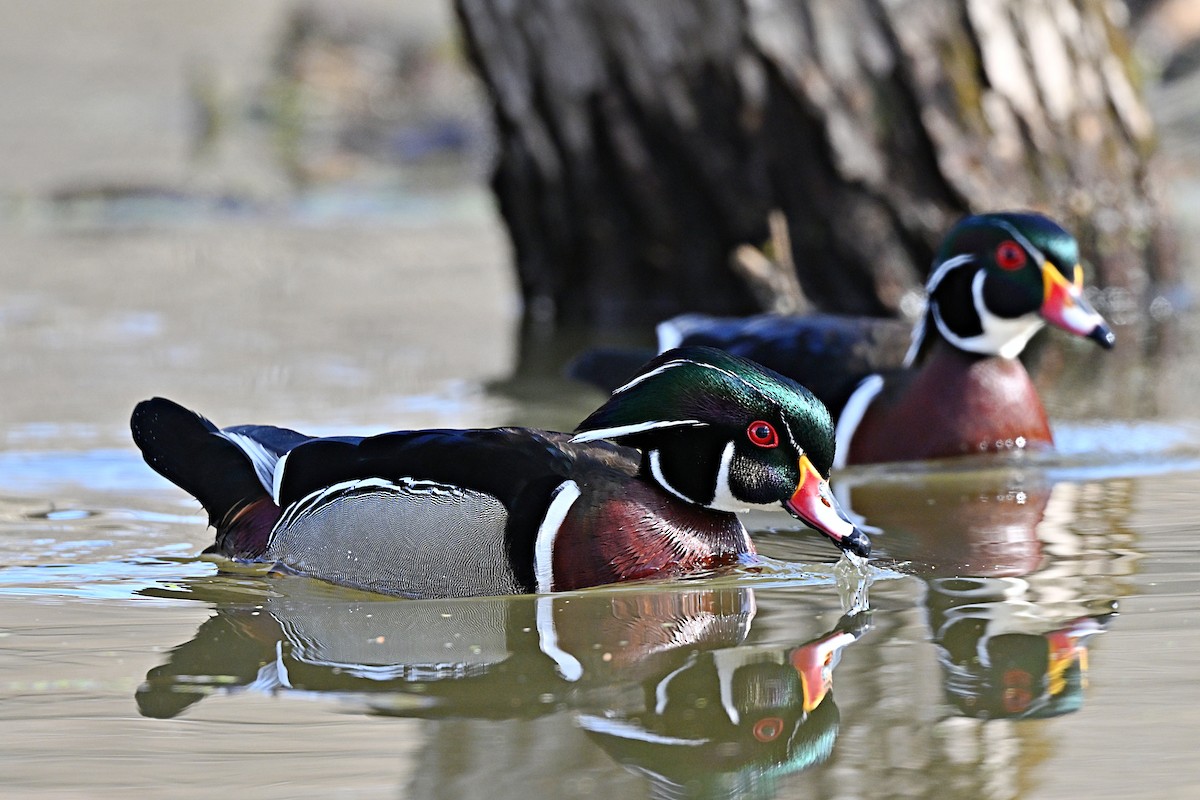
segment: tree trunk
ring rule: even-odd
[[[832,312],[902,314],[917,295],[939,237],[963,214],[982,210],[1037,208],[1076,231],[1100,283],[1143,294],[1155,271],[1160,216],[1147,170],[1153,128],[1133,83],[1117,5],[1105,0],[610,0],[455,0],[470,55],[489,89],[500,143],[493,186],[512,239],[527,310],[532,318],[595,324],[651,322],[676,312],[746,313],[759,309],[745,275],[730,267],[738,246],[766,241],[771,211],[783,212],[802,292],[813,305]]]

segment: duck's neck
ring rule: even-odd
[[[867,463],[898,460],[915,460],[1053,444],[1043,405],[1024,366],[1016,359],[967,353],[940,339],[930,344],[930,351],[917,368],[891,377],[865,413],[851,441],[848,463]]]

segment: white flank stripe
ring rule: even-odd
[[[553,591],[553,549],[556,538],[568,512],[573,504],[582,495],[578,484],[572,480],[568,480],[557,486],[552,495],[552,499],[537,533],[535,541],[534,564],[537,593],[548,593]]]
[[[612,438],[639,433],[650,430],[683,426],[703,427],[707,424],[696,420],[675,420],[671,421],[650,421],[646,422],[582,432],[573,436],[570,442],[575,443],[583,443],[601,439]]]
[[[417,494],[429,494],[458,495],[463,491],[458,487],[431,481],[402,477],[397,482],[375,477],[345,481],[315,490],[287,507],[274,528],[280,530],[292,525],[295,521],[311,513],[322,506],[324,502],[333,501],[346,492],[373,489],[408,495]]]
[[[254,680],[244,686],[246,690],[268,694],[276,693],[280,688],[293,688],[282,656],[282,641],[276,641],[276,657],[274,661],[264,664],[258,671]]]
[[[848,400],[839,417],[835,433],[835,455],[833,467],[840,468],[846,466],[851,441],[867,410],[884,386],[884,380],[881,375],[876,374],[863,378]]]
[[[729,483],[729,473],[735,450],[735,443],[731,440],[723,450],[719,469],[715,479],[714,497],[709,507],[714,509],[736,513],[748,511],[750,504],[735,497],[732,492]]]
[[[284,454],[278,461],[275,466],[272,484],[270,488],[273,500],[277,506],[281,506],[280,499],[281,489],[285,463],[291,452]]]
[[[259,442],[244,434],[225,431],[221,431],[217,434],[234,444],[246,455],[254,467],[257,476],[265,491],[271,492],[278,459],[275,454],[269,451]]]
[[[536,622],[539,638],[539,646],[542,652],[552,659],[557,664],[557,672],[566,680],[572,682],[578,681],[583,676],[583,668],[580,662],[573,656],[558,647],[557,634],[553,618],[553,596],[544,596],[536,598]]]
[[[696,504],[695,502],[678,491],[666,480],[661,468],[661,455],[658,449],[650,451],[649,456],[650,466],[652,475],[657,483],[664,489],[678,498],[686,502]]]

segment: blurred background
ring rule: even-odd
[[[0,334],[1,432],[10,439],[58,425],[94,423],[111,434],[135,398],[158,392],[239,412],[261,407],[285,418],[374,423],[393,405],[424,408],[415,422],[437,422],[439,411],[468,403],[479,384],[510,377],[519,355],[522,311],[510,244],[487,184],[496,148],[487,96],[463,55],[453,4],[434,0],[325,2],[187,3],[116,0],[102,4],[11,0],[0,11]],[[1169,209],[1196,207],[1199,15],[1193,2],[1133,3],[1129,19],[1159,132]],[[479,408],[470,416],[485,424],[495,417]],[[1182,263],[1191,262],[1186,235]]]
[[[444,411],[470,406],[480,385],[510,377],[522,352],[521,302],[510,243],[487,184],[496,148],[487,96],[463,55],[453,4],[434,0],[325,2],[188,3],[115,0],[101,4],[13,0],[0,9],[0,381],[0,437],[57,436],[63,425],[84,425],[77,435],[116,437],[133,400],[155,392],[240,414],[257,408],[283,419],[375,423],[402,407],[413,424],[438,423]],[[1185,212],[1197,205],[1200,13],[1192,2],[1133,3],[1128,18],[1158,131],[1168,208],[1182,213],[1181,263],[1194,261],[1187,232],[1197,225]],[[481,425],[505,418],[501,397],[466,415]],[[572,424],[564,413],[540,424]],[[561,358],[580,342],[558,346]]]
[[[437,393],[427,421],[437,422],[437,408],[467,402],[475,384],[509,374],[519,309],[506,242],[486,186],[491,141],[484,97],[460,55],[449,3],[364,1],[351,3],[223,2],[6,3],[0,11],[0,248],[0,427],[9,441],[71,424],[117,432],[136,398],[157,392],[237,411],[265,406],[287,418],[328,419],[333,424],[387,416],[389,398]]]

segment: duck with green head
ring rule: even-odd
[[[292,572],[373,591],[406,596],[457,596],[559,591],[629,580],[694,575],[752,558],[755,547],[736,513],[756,507],[781,507],[832,540],[842,550],[866,557],[870,542],[841,512],[826,483],[834,457],[834,428],[826,408],[802,386],[752,362],[711,348],[682,348],[653,359],[571,434],[516,428],[400,431],[367,437],[312,437],[270,425],[223,428],[161,397],[138,404],[131,421],[134,439],[151,467],[199,499],[216,531],[216,542],[206,552],[246,561],[270,562]]]
[[[805,317],[761,317],[725,321],[691,315],[660,324],[659,337],[661,345],[702,344],[717,346],[772,367],[812,388],[837,417],[837,465],[934,458],[981,452],[1052,445],[1053,439],[1044,408],[1026,368],[1017,359],[1033,335],[1047,323],[1110,349],[1116,340],[1110,328],[1086,299],[1078,244],[1073,236],[1049,218],[1036,213],[1008,212],[968,216],[944,236],[926,282],[927,306],[908,343],[894,321],[820,315]]]

